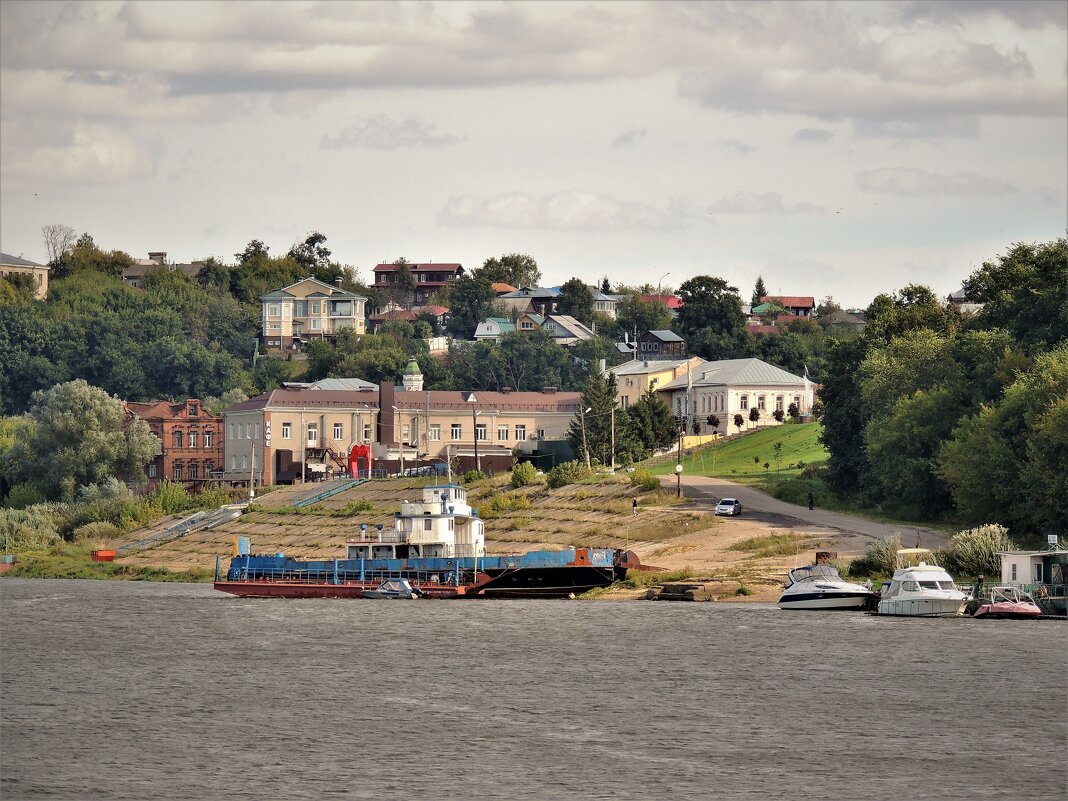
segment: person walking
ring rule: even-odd
[[[638,501],[636,497],[632,500],[632,516],[636,517],[638,513]]]
[[[807,498],[809,511],[814,509],[814,496],[810,491]]]

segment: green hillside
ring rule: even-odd
[[[822,465],[829,457],[819,438],[823,427],[817,423],[790,424],[765,428],[689,452],[683,457],[684,474],[691,475],[717,476],[737,480],[758,480],[795,477],[801,473],[798,463],[806,467]],[[648,466],[651,472],[658,475],[673,474],[676,461],[671,460]],[[781,456],[776,459],[775,444],[782,442]]]

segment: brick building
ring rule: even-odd
[[[128,413],[147,422],[151,430],[162,441],[162,453],[146,468],[151,488],[164,479],[181,482],[190,487],[201,485],[209,479],[211,474],[221,470],[223,465],[223,417],[206,412],[199,399],[189,399],[183,402],[172,403],[167,401],[142,403],[128,402],[126,406]]]

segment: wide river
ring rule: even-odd
[[[1068,796],[1068,626],[1059,622],[887,619],[856,613],[793,613],[758,604],[538,601],[399,602],[235,599],[200,585],[0,579],[0,798],[6,799],[532,799],[878,799],[888,801],[1015,799],[1062,801]]]

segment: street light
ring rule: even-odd
[[[678,432],[677,463],[675,469],[677,480],[677,497],[682,498],[681,487],[681,476],[683,468],[682,463],[683,438],[686,428],[686,416],[682,414],[677,416]]]
[[[657,290],[658,300],[661,293],[661,286],[663,279],[670,275],[670,271],[662,275],[658,281]]]

